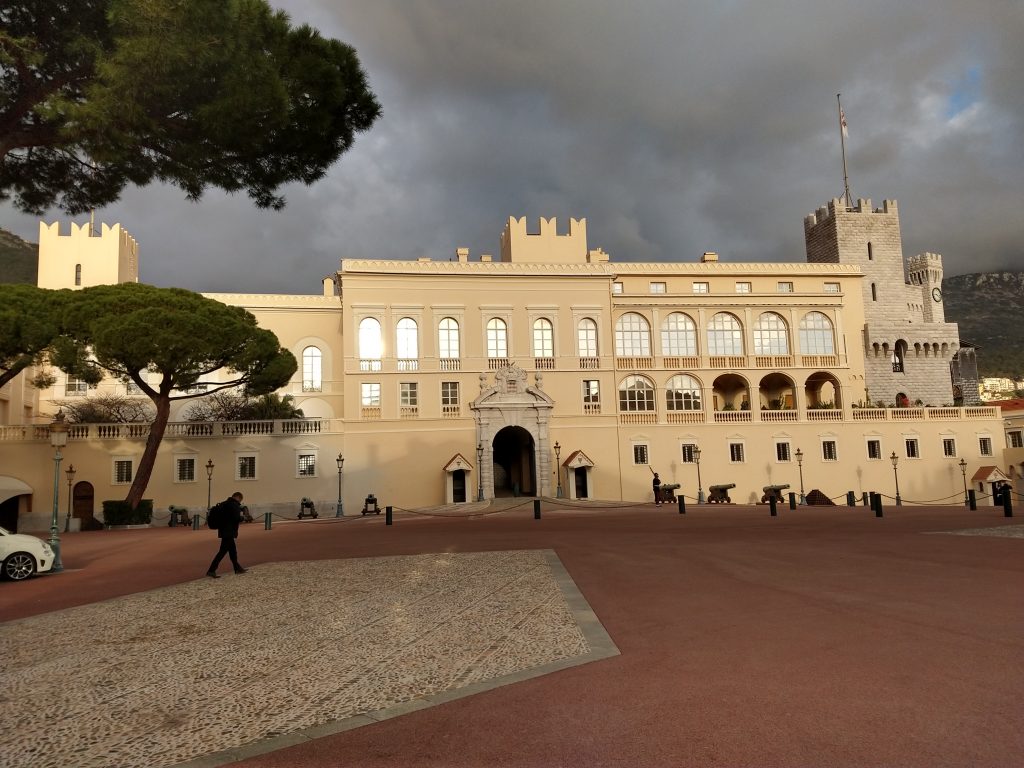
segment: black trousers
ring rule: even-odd
[[[236,570],[241,567],[238,561],[235,540],[233,537],[226,537],[221,539],[220,549],[210,565],[208,572],[214,572],[225,555],[227,554]]]

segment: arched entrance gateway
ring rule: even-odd
[[[469,406],[476,416],[478,443],[482,449],[480,472],[484,499],[517,494],[533,496],[552,496],[554,467],[552,463],[549,424],[554,402],[542,389],[543,383],[542,374],[536,371],[534,386],[527,386],[527,373],[515,364],[495,370],[493,385],[489,386],[487,374],[480,374],[480,394]]]

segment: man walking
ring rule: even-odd
[[[238,534],[239,525],[242,519],[241,503],[244,498],[242,492],[235,492],[232,496],[216,506],[218,513],[214,519],[220,541],[220,547],[208,570],[206,575],[211,578],[219,578],[217,571],[218,565],[226,553],[229,557],[237,574],[245,573],[246,569],[241,566],[238,561],[235,540]]]

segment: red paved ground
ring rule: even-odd
[[[313,766],[929,766],[1024,766],[1024,539],[921,534],[1010,523],[998,510],[887,508],[884,520],[864,508],[783,508],[775,519],[762,507],[690,507],[683,517],[673,507],[635,509],[548,511],[536,522],[528,508],[499,516],[444,520],[398,515],[390,528],[382,517],[276,525],[270,533],[255,524],[243,528],[238,550],[246,566],[271,561],[429,552],[553,548],[623,654],[238,763],[249,768]],[[0,586],[0,621],[201,577],[217,545],[211,531],[156,530],[85,533],[64,536],[66,573]]]

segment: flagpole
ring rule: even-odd
[[[846,133],[845,120],[840,100],[840,94],[837,92],[837,102],[840,132],[842,158],[844,183],[844,191],[847,208],[852,208],[853,206],[848,178],[845,148],[845,137]]]

